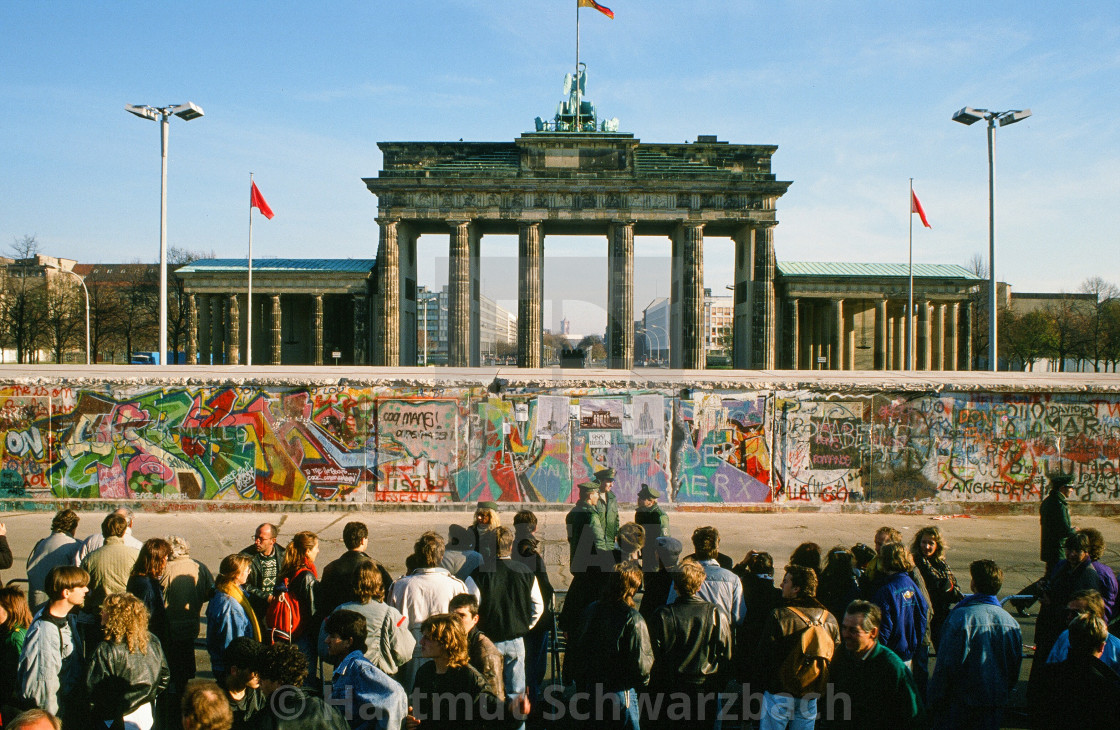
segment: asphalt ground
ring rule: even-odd
[[[1036,516],[949,516],[878,514],[675,512],[670,514],[670,533],[685,543],[685,553],[690,552],[689,536],[696,527],[714,525],[722,535],[721,551],[739,561],[749,549],[771,552],[778,571],[795,547],[806,540],[818,543],[826,551],[834,545],[872,544],[876,529],[887,524],[900,530],[907,544],[922,526],[938,525],[948,545],[946,556],[963,589],[967,592],[969,563],[980,558],[994,559],[1004,570],[1003,598],[1039,578],[1043,569],[1038,557],[1039,526]],[[393,575],[401,575],[415,538],[428,529],[445,535],[449,524],[470,524],[472,511],[444,511],[356,512],[248,513],[205,512],[160,514],[138,512],[132,531],[138,539],[176,535],[186,538],[192,546],[191,555],[215,571],[222,558],[251,544],[256,525],[271,518],[279,525],[281,542],[300,530],[314,531],[321,538],[320,567],[344,552],[342,530],[347,521],[362,520],[370,530],[369,554],[386,565]],[[34,544],[48,533],[52,512],[0,512],[0,521],[6,525],[14,566],[0,575],[4,581],[25,577],[22,569]],[[553,586],[563,590],[570,583],[563,511],[541,511],[538,530]],[[1097,527],[1109,545],[1103,562],[1120,569],[1120,517],[1075,516],[1074,527]],[[77,535],[83,537],[98,529],[104,513],[82,512]],[[1033,644],[1034,616],[1019,619],[1025,645]],[[1014,700],[1020,703],[1031,661],[1026,659]],[[206,652],[198,651],[199,671],[208,671]],[[624,522],[632,517],[632,509],[622,508],[620,516]],[[514,511],[502,512],[503,523],[511,524]],[[1013,717],[1004,726],[1017,727]]]

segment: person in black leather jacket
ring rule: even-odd
[[[653,662],[653,652],[646,623],[634,605],[633,598],[642,583],[641,565],[635,560],[618,565],[607,577],[603,598],[587,607],[566,658],[566,665],[579,693],[588,693],[587,700],[600,696],[614,697],[617,704],[612,718],[611,703],[594,702],[591,707],[577,707],[580,712],[606,710],[605,717],[595,717],[595,728],[638,727],[637,689],[647,685]]]
[[[114,730],[124,727],[124,718],[148,706],[146,713],[155,714],[155,702],[170,682],[170,672],[160,642],[148,629],[148,614],[142,602],[131,594],[120,593],[108,596],[101,606],[101,617],[105,638],[94,650],[86,673],[86,684],[90,704],[91,718],[100,726],[109,722]]]
[[[703,567],[694,561],[685,560],[674,575],[678,598],[673,603],[656,610],[648,624],[654,658],[649,689],[654,696],[659,693],[666,697],[680,691],[696,699],[702,694],[713,695],[721,690],[731,676],[732,640],[731,619],[723,609],[695,595],[706,577]],[[712,710],[701,721],[698,715],[691,717],[690,727],[711,727],[718,713]],[[642,717],[642,728],[669,727],[672,721],[657,717]],[[708,701],[707,706],[712,709],[718,705],[713,701]],[[699,702],[694,702],[692,708],[699,709]],[[657,706],[652,703],[646,706],[650,708]]]

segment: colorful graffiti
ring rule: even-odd
[[[693,392],[591,388],[510,389],[497,396],[478,388],[407,389],[337,386],[302,388],[239,386],[156,387],[107,385],[77,389],[43,386],[0,386],[0,497],[31,499],[70,498],[376,502],[497,501],[566,503],[574,500],[572,487],[606,466],[615,469],[618,499],[631,503],[644,483],[678,503],[1001,501],[1039,500],[1048,474],[1060,470],[1075,475],[1075,497],[1085,501],[1120,501],[1120,397],[1082,394],[875,394],[848,396],[810,392]]]

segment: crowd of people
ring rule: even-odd
[[[480,502],[471,524],[420,534],[399,578],[368,553],[369,529],[361,520],[344,525],[344,552],[321,567],[318,536],[298,531],[283,545],[277,525],[261,523],[250,546],[221,560],[216,574],[190,555],[190,543],[179,535],[138,541],[127,508],[106,515],[97,534],[77,540],[78,515],[60,510],[27,561],[28,592],[13,584],[0,590],[0,720],[15,728],[32,722],[117,730],[261,730],[284,729],[377,730],[587,725],[654,730],[682,722],[694,728],[998,728],[1019,675],[1024,646],[1018,621],[999,603],[1004,573],[992,560],[973,561],[962,586],[947,561],[948,545],[937,527],[922,527],[906,546],[899,531],[886,525],[875,533],[872,546],[798,545],[779,571],[771,553],[751,550],[738,562],[720,551],[719,530],[702,526],[691,534],[691,555],[673,534],[656,490],[643,484],[633,521],[622,523],[609,468],[579,487],[579,499],[566,518],[571,583],[562,601],[555,599],[532,510],[520,510],[506,526],[498,503]],[[1108,633],[1117,598],[1117,577],[1101,560],[1106,545],[1099,530],[1073,530],[1068,514],[1068,481],[1056,479],[1042,511],[1043,578],[1020,593],[1013,608],[1023,614],[1041,600],[1027,700],[1034,726],[1114,727],[1113,709],[1120,700],[1120,639]],[[202,633],[214,680],[197,678],[195,643]],[[10,551],[0,523],[0,567]]]

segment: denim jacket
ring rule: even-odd
[[[1001,707],[1005,705],[1010,691],[1018,681],[1022,650],[1021,630],[1017,621],[1000,606],[997,597],[985,594],[973,594],[965,597],[949,614],[943,628],[934,672],[929,684],[928,698],[931,709],[940,704],[962,703],[974,707]]]

